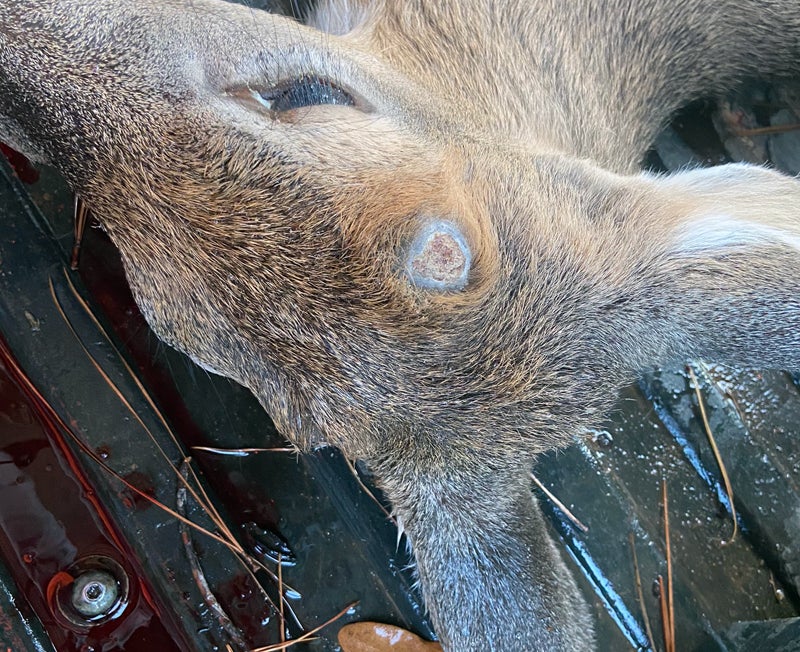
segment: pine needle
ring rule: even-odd
[[[706,435],[712,450],[721,475],[730,507],[733,523],[733,530],[730,539],[722,544],[729,545],[733,543],[738,533],[738,522],[736,510],[734,502],[734,496],[727,470],[717,445],[707,417],[705,406],[698,380],[691,366],[687,366],[697,399]]]

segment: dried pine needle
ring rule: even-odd
[[[722,544],[726,545],[730,545],[736,538],[738,531],[738,522],[736,510],[734,502],[734,496],[727,470],[717,445],[711,428],[708,420],[704,402],[697,378],[692,367],[687,366],[697,399],[705,432],[712,450],[722,478],[730,506],[733,523],[733,530],[730,539]]]
[[[221,456],[240,457],[247,457],[251,455],[266,452],[297,453],[298,449],[291,447],[286,447],[264,448],[257,447],[235,448],[223,448],[207,446],[192,446],[191,449],[195,451],[199,451],[213,454]]]
[[[195,583],[207,607],[216,618],[218,623],[236,645],[238,650],[245,650],[247,646],[242,632],[234,624],[212,590],[209,584],[194,546],[189,528],[182,522],[180,526],[181,539],[186,557],[190,566]],[[176,501],[176,509],[182,516],[186,516],[187,491],[185,486],[178,486]],[[181,466],[181,472],[184,477],[188,477],[190,465],[189,459],[185,458]]]
[[[381,510],[392,523],[397,527],[397,522],[390,512],[383,505],[369,488],[363,482],[351,460],[346,457],[343,457],[351,473],[362,490]]]
[[[674,598],[673,593],[671,542],[669,517],[668,494],[666,480],[662,480],[662,500],[667,571],[666,586],[666,597],[664,597],[663,585],[661,590],[662,599],[666,600],[666,609],[667,619],[665,623],[665,642],[666,652],[675,652]]]
[[[572,513],[560,500],[541,483],[535,475],[531,472],[529,475],[534,484],[546,495],[551,502],[557,506],[578,529],[585,533],[589,532],[589,528],[578,519]]]
[[[644,597],[638,560],[633,532],[629,532],[629,542],[631,550],[634,568],[634,573],[637,596],[642,614],[646,633],[650,647],[654,652],[656,649],[654,639]]]
[[[665,652],[674,652],[674,642],[670,637],[671,628],[669,620],[669,608],[667,603],[667,599],[664,579],[660,574],[657,578],[657,584],[659,588],[659,605],[662,623],[662,632],[665,648]]]
[[[73,233],[73,246],[71,251],[70,266],[73,271],[78,270],[79,264],[80,252],[83,238],[87,224],[89,220],[89,211],[88,207],[82,199],[76,194],[74,198]]]
[[[737,137],[749,137],[766,135],[787,133],[796,130],[800,130],[800,123],[792,123],[794,124],[778,125],[774,125],[750,128],[740,128],[732,130],[732,134]]]
[[[354,601],[345,607],[335,615],[320,625],[307,632],[298,638],[283,642],[253,649],[249,652],[275,652],[280,650],[284,650],[299,643],[307,642],[314,639],[316,633],[337,620],[343,616],[357,605],[359,601]]]

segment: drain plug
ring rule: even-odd
[[[117,605],[119,591],[116,578],[107,572],[99,570],[89,570],[76,577],[72,587],[71,604],[80,615],[90,620],[107,615],[110,610]]]
[[[131,587],[129,577],[121,565],[112,558],[102,555],[91,555],[78,560],[52,577],[48,586],[48,602],[59,623],[77,631],[85,632],[90,628],[120,617],[125,611],[129,603]]]

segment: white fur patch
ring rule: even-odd
[[[725,249],[744,248],[760,245],[783,245],[800,251],[800,237],[796,233],[760,223],[734,219],[726,215],[710,215],[681,226],[672,249],[677,253],[697,253],[703,251],[717,251]]]
[[[329,34],[336,35],[343,35],[349,33],[364,22],[368,13],[365,3],[353,2],[349,0],[326,0],[318,3],[308,18],[307,24]]]

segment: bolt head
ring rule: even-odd
[[[119,594],[117,580],[109,573],[98,570],[91,570],[83,573],[75,578],[72,588],[71,597],[71,604],[79,614],[88,619],[92,619],[105,615],[116,605]]]

